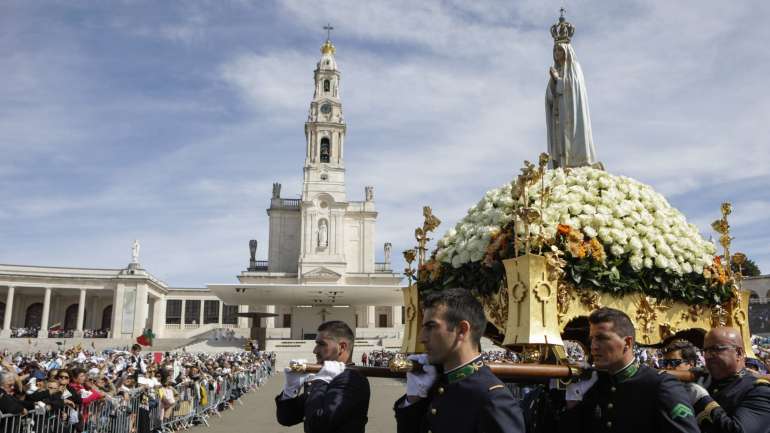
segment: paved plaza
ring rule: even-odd
[[[285,427],[278,424],[275,419],[275,406],[274,397],[281,391],[283,383],[283,374],[276,374],[264,386],[242,397],[243,406],[237,403],[234,410],[224,412],[221,418],[214,417],[210,421],[210,428],[200,426],[192,429],[192,433],[292,433],[303,432],[302,424],[291,427]],[[395,400],[404,393],[405,385],[402,381],[391,379],[369,378],[372,394],[369,411],[369,419],[366,430],[367,433],[391,433],[396,431],[396,427],[392,407]]]

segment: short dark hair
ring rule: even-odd
[[[687,362],[693,366],[697,365],[699,359],[697,353],[695,346],[690,342],[686,340],[675,340],[666,346],[664,353],[669,353],[673,352],[680,351],[683,360]]]
[[[137,344],[133,344],[131,348],[131,350],[137,350],[141,351],[142,347],[141,345]]]
[[[469,321],[472,341],[477,345],[480,351],[480,341],[487,324],[487,320],[481,303],[473,296],[469,290],[460,288],[453,288],[429,293],[422,302],[422,306],[423,310],[440,306],[445,306],[446,310],[443,318],[452,330],[462,321]]]
[[[332,320],[323,323],[317,328],[318,332],[322,332],[326,333],[336,340],[345,339],[349,341],[350,345],[350,353],[352,354],[355,337],[353,330],[344,322],[339,320]]]
[[[588,318],[590,324],[612,323],[614,332],[622,338],[630,336],[635,342],[635,328],[629,316],[622,311],[607,307],[603,307],[593,311]]]

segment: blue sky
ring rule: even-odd
[[[342,79],[342,101],[348,128],[345,153],[349,199],[362,199],[364,185],[374,185],[378,210],[377,255],[381,259],[381,243],[392,241],[396,253],[410,247],[425,203],[444,221],[439,234],[455,223],[487,190],[509,181],[522,163],[545,149],[544,94],[552,44],[548,31],[563,1],[349,1],[134,1],[2,2],[0,12],[0,263],[115,268],[128,264],[132,239],[142,242],[141,264],[172,286],[202,286],[208,283],[231,283],[248,262],[248,239],[260,240],[259,258],[267,257],[267,208],[273,181],[281,181],[286,198],[299,195],[304,151],[303,125],[312,93],[312,73],[325,35],[322,26],[331,21]],[[569,20],[578,27],[573,43],[586,78],[595,142],[607,169],[653,185],[707,235],[723,200],[733,201],[734,250],[744,251],[770,273],[770,137],[770,91],[767,84],[769,28],[761,21],[770,14],[770,5],[763,1],[596,1],[566,1]]]

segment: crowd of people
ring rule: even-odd
[[[39,336],[40,331],[40,327],[15,327],[11,329],[11,338],[35,338]],[[48,330],[48,338],[73,338],[75,335],[75,329],[52,328]],[[108,329],[83,329],[83,338],[106,338],[109,336],[110,330]]]
[[[379,351],[364,352],[361,357],[361,363],[363,366],[382,367],[387,367],[393,359],[393,358],[400,353],[397,351],[379,350]]]
[[[128,351],[111,350],[99,353],[77,347],[56,352],[26,354],[3,352],[0,366],[0,431],[15,431],[8,426],[18,421],[10,416],[45,415],[66,427],[59,431],[74,432],[88,431],[88,421],[97,422],[96,417],[113,418],[101,424],[102,431],[111,433],[120,432],[140,433],[155,430],[163,420],[181,412],[191,413],[193,404],[211,405],[214,394],[223,395],[220,407],[211,408],[217,412],[227,408],[244,393],[253,387],[261,385],[274,369],[275,355],[271,353],[248,352],[209,354],[142,352],[142,346],[135,345]],[[131,413],[133,424],[124,423],[125,430],[118,428],[114,419],[120,411]],[[150,413],[156,414],[151,421]]]

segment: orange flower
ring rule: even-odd
[[[596,238],[592,238],[588,243],[589,248],[592,256],[596,261],[601,263],[605,263],[606,257],[606,253],[602,245]]]
[[[581,259],[586,256],[586,249],[582,242],[568,242],[568,249],[571,255],[575,258]]]
[[[565,236],[569,234],[572,230],[571,226],[563,224],[558,224],[557,229],[558,234],[563,235]]]

